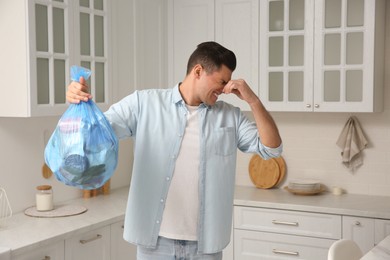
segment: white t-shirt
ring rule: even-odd
[[[189,112],[187,115],[187,124],[178,156],[166,201],[159,235],[171,239],[190,240],[197,241],[198,212],[199,204],[198,189],[200,147],[199,130],[198,107],[186,106]]]

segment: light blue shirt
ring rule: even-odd
[[[105,114],[112,125],[114,130],[119,138],[134,137],[134,163],[125,219],[124,237],[128,242],[152,248],[156,246],[166,198],[186,125],[186,116],[188,112],[177,85],[172,89],[159,89],[136,91],[111,107]],[[198,110],[200,134],[199,198],[198,249],[199,253],[213,253],[222,251],[228,244],[230,240],[235,179],[237,148],[244,152],[251,153],[257,153],[266,159],[280,156],[283,147],[269,148],[263,145],[258,135],[256,124],[248,119],[239,109],[219,100],[214,106],[200,105]]]

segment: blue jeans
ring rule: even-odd
[[[137,260],[194,260],[198,259],[211,260],[222,260],[222,252],[217,253],[213,254],[197,254],[197,241],[175,240],[162,237],[159,237],[157,243],[157,248],[153,249],[147,248],[140,246],[137,247]]]

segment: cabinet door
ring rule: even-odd
[[[136,260],[136,246],[131,244],[127,242],[123,239],[123,221],[121,221],[111,225],[111,260]]]
[[[72,50],[71,41],[72,34],[71,29],[72,14],[68,1],[61,2],[52,0],[45,0],[43,1],[28,1],[29,27],[29,39],[28,43],[30,59],[29,60],[30,79],[29,86],[31,90],[29,94],[32,115],[50,115],[60,113],[67,108],[65,94],[66,90],[65,86],[69,83],[70,54]]]
[[[168,44],[170,46],[168,54],[170,58],[169,83],[172,86],[183,80],[186,75],[186,71],[188,59],[199,43],[206,41],[210,41],[214,40],[214,1],[206,0],[170,0],[169,4],[170,8],[169,9],[172,13],[168,14],[169,20],[169,28],[171,28]]]
[[[257,95],[258,93],[258,55],[259,15],[259,0],[216,0],[215,15],[216,20],[215,39],[216,41],[235,53],[237,60],[237,67],[233,74],[232,78],[243,78]],[[234,95],[222,95],[222,100],[237,106],[244,110],[249,111],[250,109],[248,104]]]
[[[74,8],[75,30],[75,47],[74,54],[76,63],[84,67],[91,69],[92,74],[87,83],[90,87],[90,91],[95,102],[103,109],[108,108],[112,94],[111,80],[109,76],[111,67],[110,52],[109,46],[111,45],[110,38],[110,30],[107,29],[110,27],[109,6],[110,8],[109,1],[105,0],[84,0],[80,1],[76,1]]]
[[[68,260],[93,259],[96,260],[110,260],[110,225],[102,228],[90,231],[83,234],[74,236],[75,237],[70,238],[65,241],[65,259]]]
[[[43,246],[37,249],[33,250],[30,251],[21,255],[18,255],[11,258],[14,260],[63,260],[64,258],[64,241],[60,241],[60,242],[50,245],[46,246]]]
[[[308,0],[267,0],[265,1],[260,1],[260,43],[259,48],[260,52],[259,59],[260,59],[259,76],[260,97],[263,101],[268,109],[274,111],[312,111],[313,87],[313,37],[314,1]]]
[[[376,245],[386,237],[389,235],[390,235],[390,220],[376,219],[375,220],[375,245]]]
[[[260,232],[241,230],[235,229],[234,238],[234,259],[245,260],[255,260],[262,259],[260,260],[283,259],[308,259],[325,260],[327,259],[328,251],[331,245],[336,240],[315,238],[301,236],[277,234],[276,233]]]
[[[343,216],[343,239],[350,239],[356,242],[359,246],[363,253],[368,252],[374,245],[374,219],[357,217],[353,217]]]
[[[378,98],[383,83],[382,79],[383,55],[383,40],[384,10],[383,1],[353,0],[336,1],[332,0],[321,0],[315,2],[315,49],[314,80],[315,84],[314,97],[314,103],[318,111],[366,112],[378,111],[382,109],[382,98]]]

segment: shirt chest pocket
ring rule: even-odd
[[[236,151],[235,130],[233,127],[222,127],[224,128],[219,128],[214,131],[215,141],[215,146],[214,144],[215,150],[215,154],[223,156],[227,156],[232,154]]]

